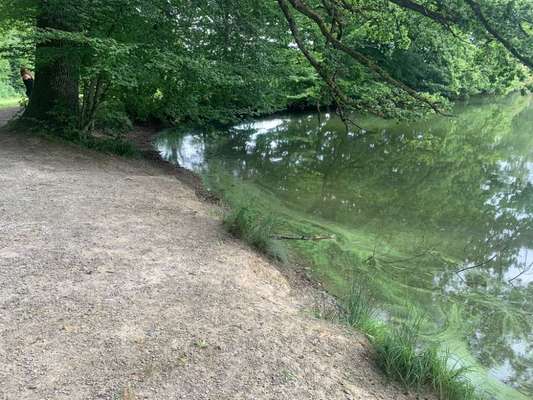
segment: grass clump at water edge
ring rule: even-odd
[[[428,386],[432,387],[442,399],[455,400],[476,400],[480,399],[473,386],[463,375],[468,369],[464,367],[450,367],[450,358],[448,353],[440,354],[435,347],[423,347],[417,342],[418,332],[415,327],[408,324],[392,329],[373,341],[376,351],[378,364],[387,376],[401,382],[404,386],[418,390]]]
[[[426,387],[431,387],[443,400],[481,400],[482,398],[465,376],[469,368],[453,366],[449,352],[440,352],[433,345],[423,345],[420,341],[420,327],[423,319],[413,314],[403,322],[395,326],[379,321],[376,317],[377,313],[370,298],[361,286],[353,284],[350,292],[344,300],[344,312],[343,321],[353,327],[357,328],[367,335],[375,350],[376,362],[386,376],[399,382],[407,388],[412,388],[418,391]]]
[[[376,328],[376,324],[374,323],[375,311],[372,301],[367,291],[363,289],[361,285],[353,282],[350,288],[350,292],[343,301],[344,313],[342,318],[345,323],[352,327],[358,328],[366,333],[367,335],[372,336]]]
[[[263,215],[252,207],[247,205],[243,205],[235,209],[231,209],[225,213],[223,222],[226,229],[233,235],[240,238],[258,250],[279,261],[286,262],[288,258],[286,248],[278,241],[273,238],[274,234],[275,218],[269,214]]]
[[[202,175],[204,185],[221,199],[224,207],[223,225],[228,232],[244,241],[259,251],[275,259],[284,263],[288,261],[288,251],[284,244],[275,238],[276,234],[275,229],[281,225],[281,218],[275,216],[268,206],[265,197],[261,195],[253,185],[245,185],[239,182],[232,176],[226,173],[222,167],[211,165],[208,172]]]

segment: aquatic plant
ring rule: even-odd
[[[375,349],[375,359],[377,364],[388,377],[397,381],[407,388],[413,388],[419,391],[430,386],[443,400],[477,400],[482,399],[465,375],[470,369],[453,362],[449,351],[440,352],[436,346],[423,344],[420,339],[422,336],[420,331],[424,320],[422,316],[418,315],[415,309],[409,309],[401,322],[387,322],[380,320],[373,301],[365,289],[362,283],[354,280],[350,288],[348,295],[343,298],[342,306],[345,314],[341,317],[342,321],[366,334]]]
[[[450,367],[449,353],[440,354],[435,347],[421,348],[417,340],[418,334],[415,326],[403,325],[399,328],[394,329],[374,342],[377,353],[377,362],[386,375],[397,380],[407,387],[415,388],[419,390],[426,386],[432,387],[441,399],[452,400],[475,400],[480,398],[474,387],[465,377],[468,367]]]
[[[345,310],[344,319],[347,324],[353,327],[364,328],[369,326],[375,315],[375,311],[373,307],[369,296],[366,290],[363,289],[362,285],[354,281],[351,286],[350,291],[344,302],[344,306]]]

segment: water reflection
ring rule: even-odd
[[[159,138],[156,144],[157,149],[160,153],[163,159],[187,169],[197,171],[201,170],[205,165],[205,146],[203,138],[201,136],[192,134],[182,135],[171,134],[169,135],[164,135]]]
[[[533,187],[533,102],[531,98],[515,96],[458,106],[455,119],[439,118],[407,124],[368,118],[359,121],[369,132],[347,131],[338,119],[329,115],[288,116],[244,124],[214,135],[165,135],[157,144],[163,156],[191,169],[203,168],[215,159],[235,175],[275,192],[278,197],[298,210],[342,226],[348,232],[371,234],[378,240],[378,262],[372,267],[370,284],[382,302],[393,307],[406,299],[424,310],[441,329],[449,329],[452,323],[451,310],[458,309],[462,317],[454,321],[453,333],[468,344],[469,352],[497,378],[529,396],[533,395]],[[396,249],[403,257],[390,257],[391,249]]]

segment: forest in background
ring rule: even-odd
[[[533,5],[527,0],[440,1],[376,0],[281,0],[275,1],[237,0],[88,0],[75,2],[63,0],[0,0],[0,98],[20,94],[23,87],[17,72],[22,64],[36,70],[35,92],[24,114],[27,120],[45,122],[56,128],[68,126],[86,133],[99,127],[118,131],[128,129],[132,121],[197,122],[229,123],[239,119],[289,109],[304,109],[331,106],[340,111],[347,109],[393,118],[416,117],[428,112],[447,112],[449,101],[477,95],[501,94],[531,86],[533,27]]]

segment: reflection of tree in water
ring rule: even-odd
[[[170,132],[159,137],[155,144],[159,151],[163,159],[177,166],[193,170],[201,169],[205,160],[205,139],[195,134],[183,132]]]
[[[287,120],[260,135],[252,127],[230,130],[227,141],[213,146],[224,155],[223,162],[237,174],[270,189],[304,211],[347,225],[390,229],[400,236],[404,230],[429,232],[440,251],[463,262],[452,266],[429,257],[416,261],[431,277],[426,285],[440,288],[440,294],[418,294],[427,303],[449,299],[462,306],[466,318],[470,321],[467,334],[473,352],[487,367],[493,367],[496,375],[508,376],[514,370],[510,383],[531,381],[533,312],[531,276],[526,259],[521,261],[520,254],[533,245],[533,163],[531,127],[533,123],[533,110],[529,107],[530,99],[515,97],[498,104],[481,104],[458,111],[458,117],[410,124],[399,124],[369,121],[367,125],[374,133],[346,132],[336,118],[327,119],[318,127],[316,117],[303,117]],[[455,270],[476,265],[459,275]],[[395,271],[405,274],[410,265]],[[522,271],[522,275],[513,282],[508,281]]]

